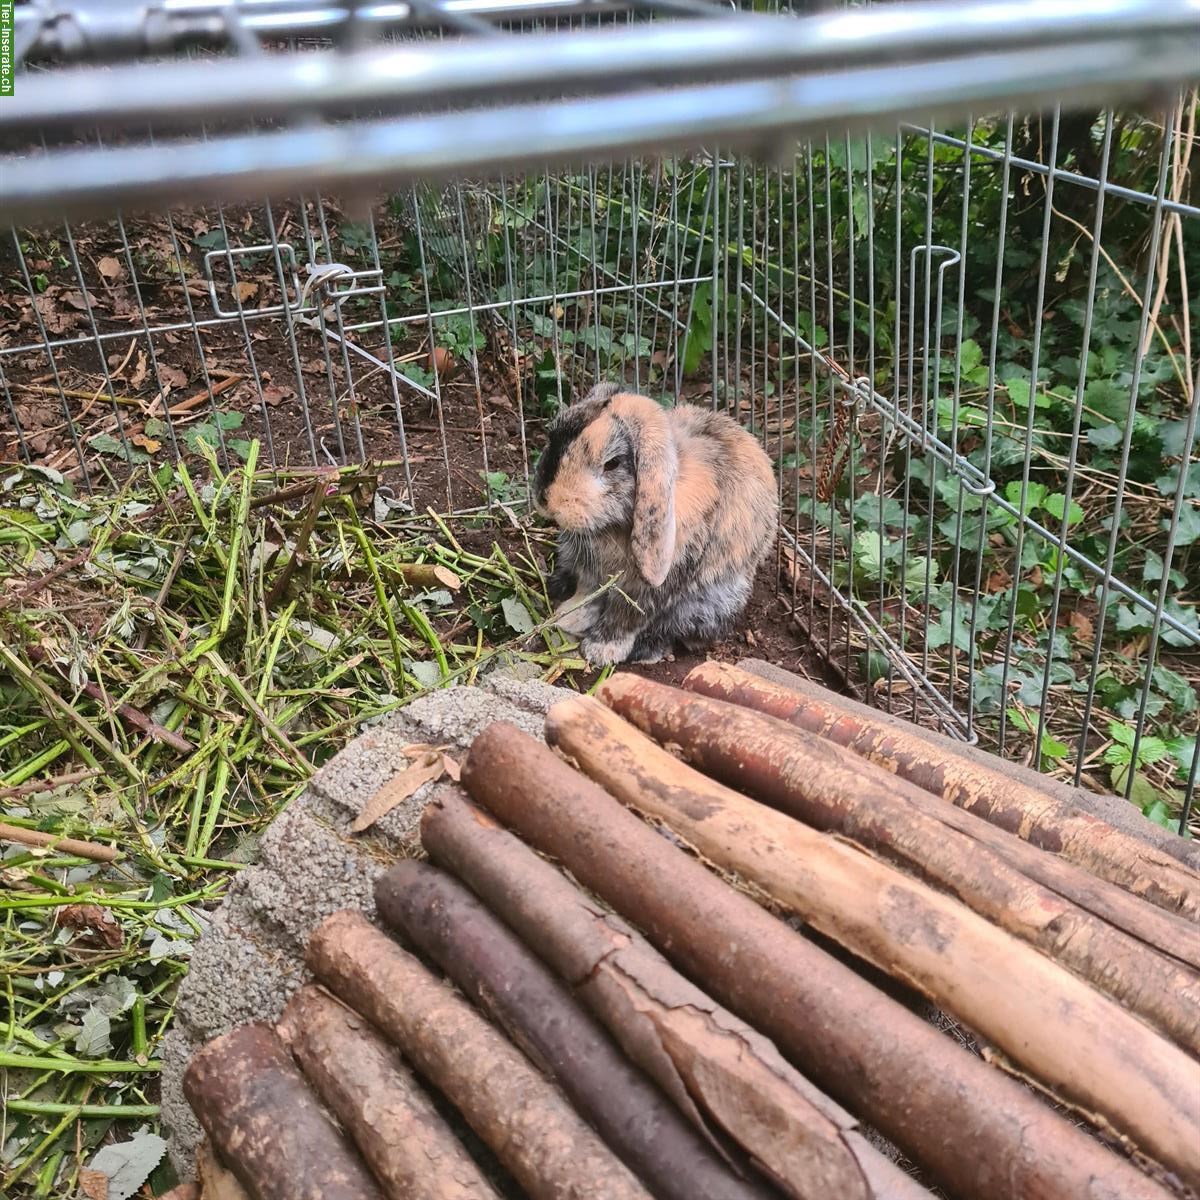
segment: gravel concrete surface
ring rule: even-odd
[[[314,776],[307,790],[273,821],[259,843],[259,862],[240,873],[195,949],[188,974],[180,985],[174,1026],[162,1041],[162,1117],[173,1163],[182,1180],[194,1178],[194,1153],[203,1135],[182,1093],[182,1074],[192,1054],[205,1042],[248,1020],[275,1020],[294,991],[309,978],[302,964],[303,948],[313,927],[329,914],[351,906],[374,916],[372,891],[375,878],[394,860],[417,852],[419,818],[429,795],[446,781],[427,785],[362,834],[350,835],[348,826],[384,783],[409,764],[399,752],[414,742],[447,745],[462,753],[485,725],[507,719],[540,740],[546,708],[568,694],[510,668],[493,672],[474,687],[458,687],[426,695],[360,735]]]

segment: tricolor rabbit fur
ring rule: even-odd
[[[658,661],[677,648],[697,649],[726,635],[747,605],[756,571],[773,544],[779,512],[775,477],[769,458],[752,436],[727,415],[688,404],[666,409],[651,399],[605,383],[562,411],[553,423],[535,473],[535,497],[539,509],[561,529],[548,591],[559,627],[580,639],[582,652],[592,665]],[[616,584],[589,600],[614,575]]]

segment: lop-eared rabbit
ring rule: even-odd
[[[779,514],[775,476],[768,456],[750,434],[726,414],[687,404],[666,409],[651,399],[606,382],[563,410],[554,420],[536,470],[535,497],[539,509],[560,529],[555,567],[546,585],[559,628],[580,639],[583,654],[592,665],[657,662],[679,646],[693,651],[728,634],[748,602],[756,570],[773,544]],[[616,584],[589,600],[612,576]]]

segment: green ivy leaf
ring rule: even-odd
[[[1003,381],[1006,390],[1014,405],[1022,409],[1028,409],[1030,397],[1030,384],[1029,380],[1011,376]]]
[[[88,444],[97,452],[118,457],[132,464],[141,464],[150,462],[148,454],[131,446],[107,433],[98,433],[88,439]]]
[[[514,597],[504,597],[500,603],[507,625],[520,634],[530,633],[534,628],[534,621],[524,604]]]
[[[939,564],[925,555],[919,555],[907,558],[904,570],[904,587],[907,592],[924,591],[925,587],[935,585],[938,579],[939,571]]]
[[[441,681],[441,672],[437,662],[430,660],[406,660],[404,664],[405,670],[415,678],[423,688],[436,688]]]
[[[885,577],[884,565],[886,552],[891,543],[880,532],[873,530],[864,530],[855,535],[854,542],[854,560],[856,568],[867,578],[878,581]]]
[[[886,655],[878,651],[872,650],[863,655],[863,670],[869,682],[873,683],[880,679],[885,679],[889,676],[891,669],[890,661]]]
[[[1185,781],[1190,777],[1192,765],[1197,749],[1197,740],[1196,736],[1188,737],[1180,736],[1169,740],[1168,747],[1170,753],[1176,761],[1176,777]]]
[[[1061,493],[1053,493],[1046,496],[1040,506],[1057,521],[1062,522],[1066,496]],[[1074,525],[1083,519],[1085,514],[1083,508],[1076,501],[1072,500],[1069,509],[1068,525]]]
[[[1183,489],[1184,498],[1200,499],[1200,463],[1188,463]],[[1180,465],[1174,465],[1156,479],[1155,483],[1161,494],[1168,495],[1174,495],[1179,485]]]
[[[963,376],[969,376],[979,367],[982,361],[982,350],[974,339],[967,339],[963,340],[960,351],[960,366]]]
[[[1173,817],[1169,806],[1156,794],[1155,800],[1143,810],[1146,817],[1157,825],[1174,831],[1177,823]]]
[[[1043,734],[1041,748],[1041,753],[1043,757],[1057,760],[1066,757],[1069,753],[1070,749],[1068,745],[1054,738],[1048,734]]]
[[[693,297],[688,325],[684,335],[685,345],[683,350],[682,367],[684,375],[689,377],[695,374],[706,356],[712,350],[713,338],[711,296],[713,286],[709,283],[703,283],[697,286]]]
[[[1164,559],[1153,549],[1148,547],[1145,552],[1145,558],[1142,571],[1142,579],[1158,582],[1162,579],[1165,567]],[[1185,576],[1180,571],[1173,569],[1169,572],[1168,581],[1171,585],[1177,588],[1182,588],[1186,582]]]
[[[1173,647],[1192,649],[1200,640],[1200,613],[1195,607],[1186,607],[1172,597],[1167,599],[1164,606],[1165,611],[1190,632],[1192,636],[1178,632],[1165,624],[1161,626],[1161,636],[1164,643]]]
[[[1115,623],[1116,631],[1121,633],[1130,632],[1139,632],[1149,630],[1151,626],[1151,615],[1140,608],[1135,608],[1131,605],[1119,604],[1115,608],[1116,619]]]
[[[1022,485],[1020,480],[1012,480],[1005,487],[1005,499],[1025,515],[1035,508],[1042,507],[1046,498],[1047,489],[1045,485],[1031,481],[1025,487],[1025,507],[1021,508],[1021,495]]]
[[[1168,747],[1164,740],[1156,736],[1144,735],[1136,748],[1139,765],[1151,765],[1163,759],[1168,754]]]
[[[1135,730],[1119,722],[1109,721],[1109,735],[1117,744],[1127,747],[1132,747],[1135,737]]]
[[[1130,787],[1129,800],[1135,804],[1144,812],[1155,804],[1161,802],[1160,795],[1152,783],[1140,772],[1135,770],[1132,779],[1132,786],[1127,783],[1128,774],[1126,770],[1117,789],[1120,793],[1124,793],[1126,786]]]
[[[1104,425],[1088,430],[1088,441],[1092,446],[1102,449],[1112,449],[1120,445],[1123,439],[1123,431],[1115,425]]]
[[[1190,457],[1191,449],[1186,443],[1187,435],[1187,421],[1182,419],[1164,422],[1159,425],[1158,431],[1164,453],[1167,457],[1178,458]]]
[[[1178,715],[1188,715],[1196,709],[1198,704],[1196,689],[1190,681],[1166,667],[1159,665],[1152,670],[1152,684],[1175,708]]]
[[[1178,527],[1174,544],[1178,547],[1190,546],[1200,540],[1200,506],[1192,505],[1185,505],[1180,511]],[[1160,527],[1165,531],[1170,530],[1171,522],[1169,518],[1164,518],[1160,523]]]

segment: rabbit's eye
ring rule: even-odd
[[[604,465],[605,472],[612,472],[619,468],[623,463],[623,458],[620,456],[614,456],[606,461]]]

